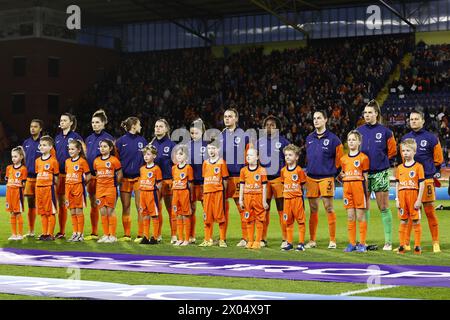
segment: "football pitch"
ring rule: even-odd
[[[317,242],[319,247],[302,252],[280,252],[280,230],[274,201],[272,205],[271,218],[268,234],[268,246],[258,251],[235,247],[241,237],[240,220],[234,203],[231,204],[229,228],[227,234],[228,248],[211,247],[202,249],[196,245],[184,247],[175,247],[170,244],[170,235],[167,214],[164,208],[163,244],[157,245],[144,245],[120,242],[112,244],[99,244],[93,241],[87,241],[79,243],[69,243],[64,240],[57,240],[53,242],[44,242],[28,239],[17,242],[7,240],[10,234],[9,215],[2,209],[2,218],[0,222],[0,248],[35,249],[54,251],[75,251],[120,253],[161,256],[189,256],[193,257],[283,260],[319,262],[334,262],[376,264],[422,265],[450,266],[450,211],[437,211],[440,227],[441,253],[436,254],[432,252],[431,239],[426,216],[422,217],[422,255],[418,256],[411,253],[399,256],[393,252],[382,251],[384,240],[381,218],[373,199],[371,203],[371,217],[368,228],[367,244],[378,244],[379,250],[365,253],[344,253],[343,249],[347,246],[347,231],[346,214],[341,200],[336,200],[337,228],[336,235],[338,248],[334,250],[327,249],[328,243],[328,223],[322,206],[320,210]],[[101,281],[137,285],[170,285],[263,291],[314,294],[334,295],[367,289],[367,284],[249,278],[152,273],[81,269],[81,280]],[[450,288],[398,286],[397,287],[357,294],[359,296],[417,299],[450,299]],[[68,279],[67,268],[60,268],[0,265],[0,275],[55,278]],[[203,228],[201,206],[197,208],[197,220],[196,231],[197,245],[203,238]],[[394,248],[398,245],[398,220],[393,200],[391,206],[393,213],[393,232]],[[0,294],[0,299],[45,299],[40,297]],[[118,237],[122,236],[121,205],[119,200],[117,205],[118,227]],[[90,234],[89,210],[85,209],[85,235]],[[133,221],[132,236],[136,236],[136,209],[132,208]],[[41,230],[40,220],[38,216],[35,229],[38,235]],[[71,234],[70,216],[68,218],[66,236]],[[0,196],[0,208],[5,208],[5,198]],[[24,218],[24,233],[28,231],[26,212]],[[450,206],[450,200],[435,202]],[[216,224],[214,238],[218,237],[218,228]],[[306,226],[306,240],[309,238],[308,226]],[[309,212],[309,206],[305,200],[306,212]],[[298,236],[296,227],[294,241]],[[55,232],[59,230],[58,223],[55,228]]]

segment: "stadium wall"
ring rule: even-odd
[[[113,50],[87,46],[67,42],[44,39],[31,38],[18,40],[0,41],[0,82],[2,86],[0,93],[0,118],[14,130],[18,136],[27,136],[29,132],[28,124],[31,119],[40,118],[47,123],[57,120],[60,114],[73,106],[77,106],[79,98],[93,83],[101,78],[103,74],[115,64],[119,62],[120,54]],[[14,57],[26,57],[25,76],[14,76],[13,65]],[[21,111],[13,107],[12,100],[15,93],[23,93],[25,97],[25,107]],[[49,58],[59,58],[59,71],[56,77],[49,76]],[[49,94],[58,96],[58,108],[49,108]]]
[[[436,32],[417,32],[416,35],[416,44],[421,41],[422,41],[429,45],[449,44],[450,42],[450,31],[440,31]]]

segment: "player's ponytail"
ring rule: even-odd
[[[92,117],[93,118],[95,117],[100,119],[103,124],[104,122],[105,126],[108,122],[108,119],[106,114],[104,110],[102,109],[98,109],[100,110],[95,111]]]
[[[66,112],[61,115],[62,116],[66,116],[68,117],[70,122],[72,122],[72,124],[70,128],[71,131],[75,131],[77,127],[77,121],[76,116],[70,113]]]
[[[378,102],[374,99],[373,99],[367,103],[366,107],[370,107],[374,109],[374,110],[377,114],[377,123],[382,123],[381,110]]]
[[[200,118],[199,118],[195,120],[190,124],[190,128],[196,128],[202,131],[202,135],[206,130],[205,125],[202,119]]]
[[[25,165],[25,159],[26,155],[23,147],[22,146],[18,146],[14,148],[13,147],[12,152],[16,152],[22,157],[21,164],[24,165]]]
[[[121,122],[121,126],[125,131],[129,132],[131,130],[132,126],[137,124],[140,121],[139,118],[135,117],[128,117],[127,119]]]

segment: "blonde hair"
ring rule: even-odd
[[[106,125],[108,123],[107,116],[104,110],[102,109],[100,109],[95,112],[94,113],[92,117],[92,118],[96,117],[100,119],[102,123],[104,123]]]
[[[43,141],[49,143],[53,148],[54,144],[54,139],[48,135],[44,135],[46,136],[42,136],[40,139],[40,141]]]
[[[417,150],[417,145],[416,141],[412,138],[408,138],[406,139],[400,143],[401,148],[403,146],[411,148],[414,152],[415,154]]]
[[[18,146],[14,148],[10,151],[12,152],[16,152],[22,157],[21,164],[24,165],[25,165],[25,157],[26,157],[24,149],[22,146]]]
[[[157,156],[158,155],[158,151],[156,147],[151,144],[147,144],[142,150],[142,154],[143,152],[144,156],[146,152],[150,151],[153,155]]]
[[[293,144],[291,144],[287,145],[283,150],[283,153],[286,153],[286,151],[290,151],[294,152],[295,155],[299,156],[300,154],[300,148],[297,146]]]

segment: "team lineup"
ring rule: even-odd
[[[12,164],[7,167],[6,211],[10,213],[11,233],[9,240],[21,240],[25,237],[35,237],[35,218],[41,216],[42,231],[36,240],[43,241],[65,238],[68,212],[71,218],[73,233],[67,240],[73,242],[94,240],[100,243],[131,241],[142,244],[157,244],[162,242],[163,202],[168,214],[172,245],[187,246],[196,244],[196,210],[199,202],[203,209],[204,236],[199,246],[208,247],[217,245],[213,238],[214,225],[218,223],[219,233],[218,247],[227,247],[227,231],[231,201],[235,203],[241,222],[241,239],[236,246],[257,250],[267,246],[267,232],[270,220],[270,203],[275,200],[280,230],[281,251],[303,251],[315,248],[320,198],[327,216],[329,235],[329,249],[336,249],[336,214],[333,207],[336,178],[343,183],[343,203],[347,213],[348,245],[344,252],[367,252],[366,236],[370,214],[370,194],[374,192],[382,220],[384,235],[384,250],[403,254],[408,251],[421,255],[421,213],[425,211],[432,240],[433,253],[440,252],[439,227],[434,205],[435,197],[434,178],[444,161],[442,149],[437,137],[424,129],[424,114],[413,110],[409,116],[411,131],[400,139],[399,150],[403,162],[396,168],[395,199],[399,222],[398,248],[394,248],[393,219],[389,204],[389,171],[398,152],[392,131],[381,124],[381,111],[374,99],[366,105],[363,113],[365,124],[347,134],[348,153],[344,154],[343,142],[327,128],[328,115],[323,111],[315,111],[313,117],[314,131],[307,136],[305,144],[306,166],[303,170],[298,163],[301,149],[280,135],[280,121],[274,116],[268,116],[263,123],[263,134],[257,138],[251,137],[238,126],[239,114],[235,108],[226,109],[223,117],[225,128],[221,133],[206,137],[203,121],[197,118],[189,127],[190,142],[180,145],[169,139],[170,125],[165,119],[156,120],[154,127],[154,138],[149,142],[139,134],[142,128],[139,118],[129,117],[121,123],[126,134],[116,139],[105,131],[108,120],[104,110],[95,111],[91,121],[93,133],[84,139],[76,132],[77,118],[68,112],[60,116],[60,133],[54,138],[42,134],[45,125],[38,118],[30,122],[30,137],[11,151]],[[117,237],[116,201],[121,197],[123,236]],[[86,206],[89,197],[91,234],[84,236],[85,220],[83,210]],[[132,221],[131,212],[132,200],[137,210],[137,236],[132,238],[131,229]],[[28,234],[23,233],[24,197],[28,202]],[[306,219],[304,195],[309,201],[309,241],[306,242]],[[298,241],[294,240],[294,225],[298,226]],[[414,245],[410,246],[412,230],[414,234]],[[98,233],[100,219],[103,234]],[[57,223],[60,231],[53,234]],[[360,232],[357,242],[357,224]]]

